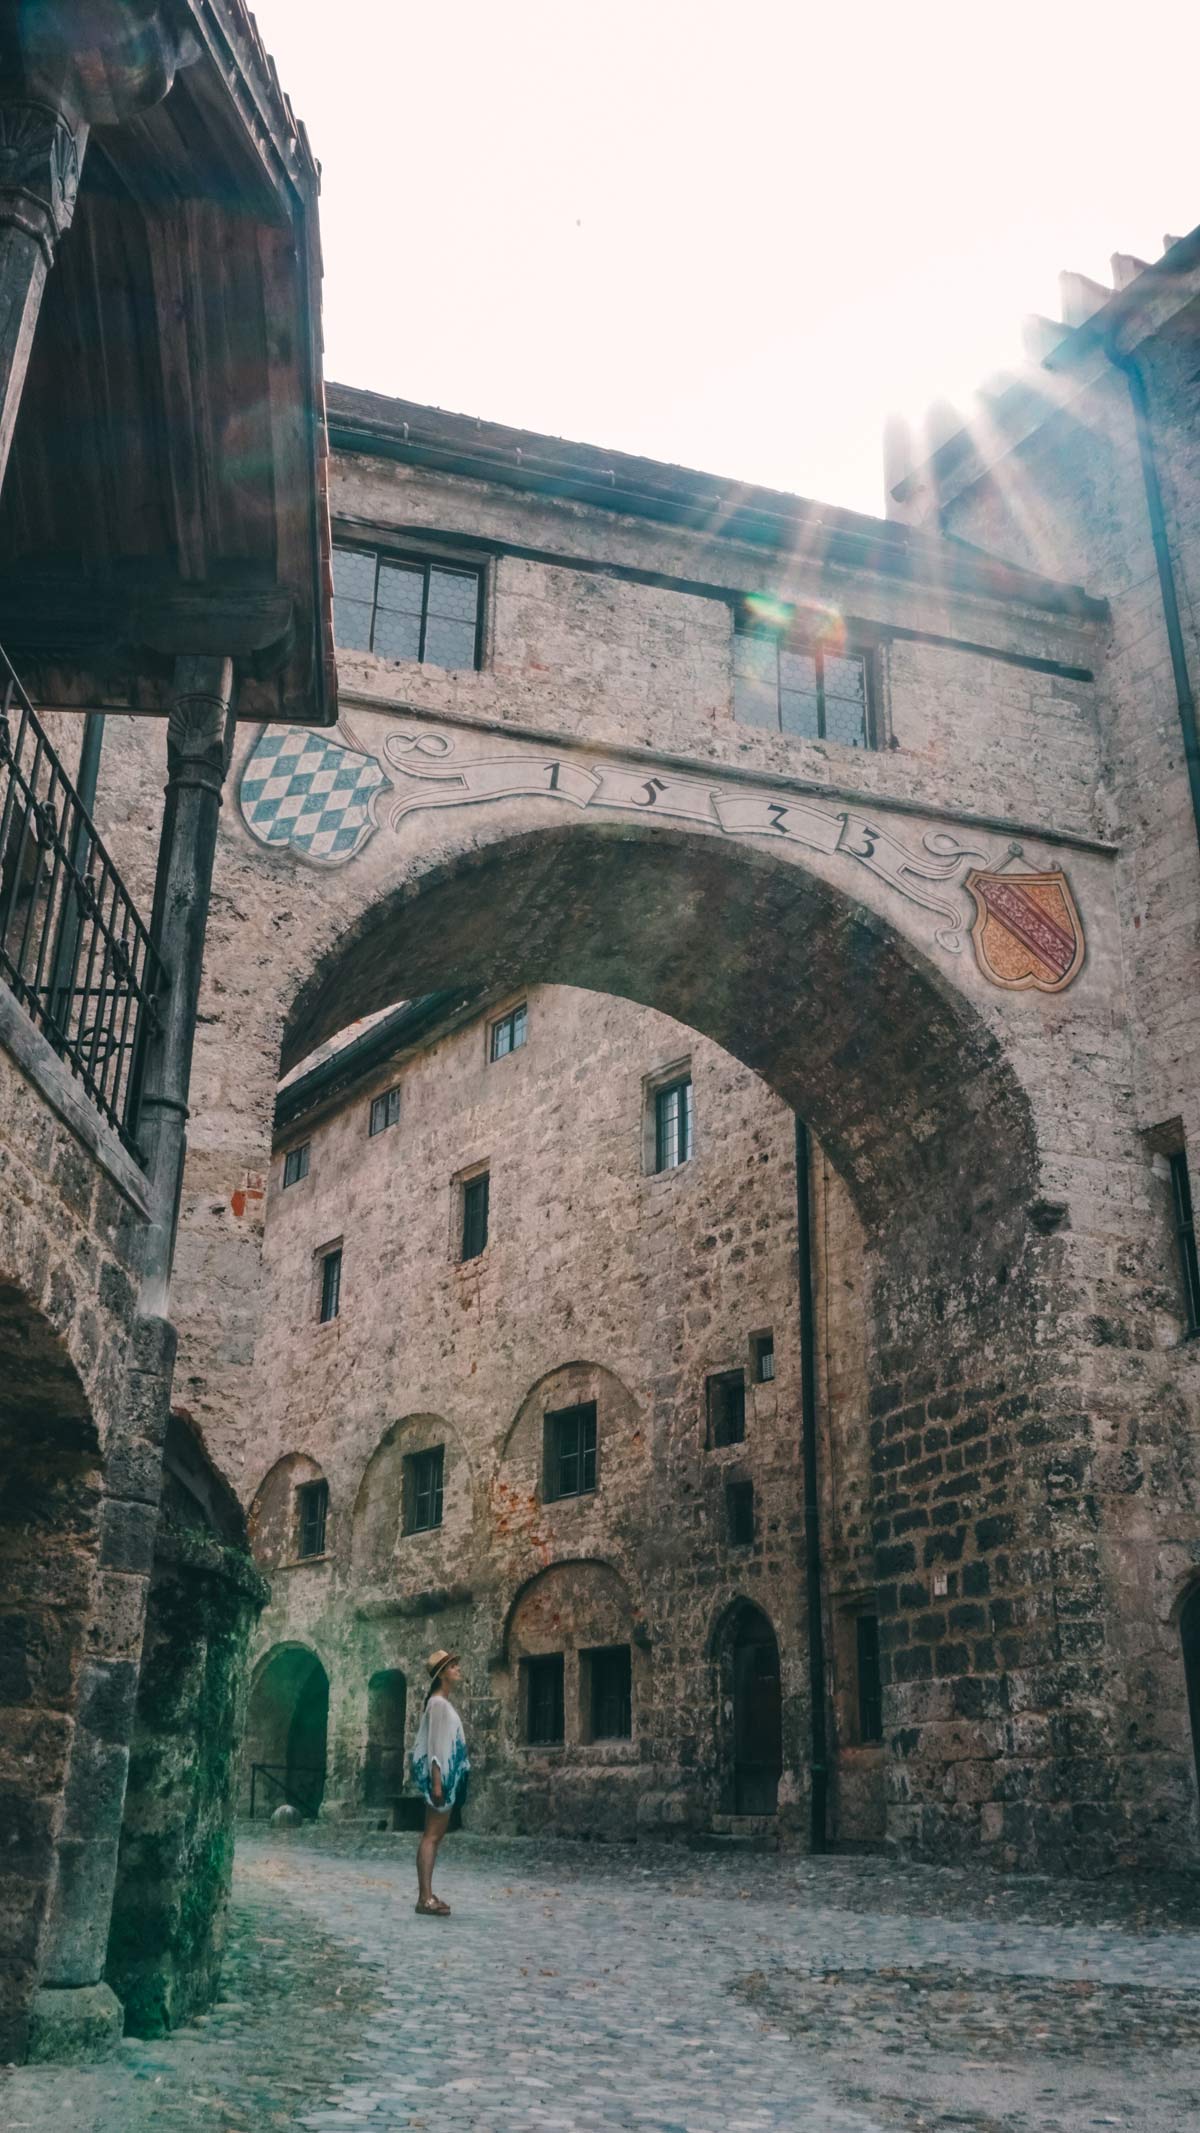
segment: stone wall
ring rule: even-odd
[[[266,1474],[253,1481],[255,1551],[274,1588],[255,1649],[306,1645],[324,1664],[331,1687],[328,1810],[363,1805],[372,1678],[398,1671],[407,1683],[409,1741],[420,1717],[424,1653],[439,1643],[463,1648],[473,1757],[472,1817],[491,1827],[618,1830],[699,1823],[726,1803],[713,1641],[721,1616],[747,1595],[770,1617],[782,1654],[786,1760],[780,1803],[797,1817],[807,1788],[807,1658],[801,1549],[799,1368],[792,1115],[737,1061],[662,1016],[593,994],[544,986],[528,992],[528,1042],[504,1059],[489,1061],[487,1014],[387,1065],[283,1134],[268,1186],[263,1325],[251,1395]],[[543,1487],[543,1416],[588,1401],[597,1407],[596,1492],[548,1502]],[[579,1655],[612,1645],[631,1647],[635,1717],[631,1741],[589,1741]],[[655,1174],[646,1147],[647,1106],[656,1080],[690,1069],[695,1093],[695,1156],[676,1170]],[[540,1650],[567,1654],[565,1744],[541,1754],[523,1740],[522,1661]],[[434,1444],[444,1444],[442,1523],[433,1531],[404,1534],[405,1461]],[[491,1178],[488,1250],[466,1264],[457,1259],[455,1178],[486,1160]],[[744,1373],[745,1440],[719,1448],[708,1443],[706,1379]],[[331,1491],[324,1555],[297,1560],[296,1489],[324,1475]],[[317,1323],[313,1254],[341,1239],[341,1309],[332,1324]],[[726,1488],[747,1481],[754,1490],[754,1539],[743,1546],[728,1540]],[[399,1124],[369,1137],[370,1098],[392,1085],[400,1088]],[[755,1383],[752,1335],[773,1333],[775,1378]],[[308,1141],[308,1176],[281,1190],[283,1154]]]

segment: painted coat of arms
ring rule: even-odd
[[[1067,988],[1083,964],[1085,945],[1082,923],[1067,879],[1061,868],[1048,871],[1011,874],[998,870],[971,869],[964,881],[977,909],[971,931],[977,959],[983,974],[1003,989],[1057,992]]]
[[[263,730],[244,765],[239,790],[240,811],[247,828],[260,843],[275,848],[290,847],[312,862],[338,865],[355,856],[375,830],[374,800],[389,781],[373,757],[311,729],[293,727]]]

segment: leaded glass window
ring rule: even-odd
[[[370,651],[383,658],[432,664],[451,669],[471,669],[478,666],[483,573],[466,565],[338,546],[333,551],[335,642],[340,649]]]
[[[867,653],[799,645],[776,633],[737,627],[734,636],[734,716],[738,721],[801,738],[830,741],[856,749],[871,746]]]

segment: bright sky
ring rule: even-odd
[[[1157,258],[1164,233],[1183,234],[1200,221],[1195,88],[1200,75],[1200,11],[1195,0],[912,0],[817,6],[797,0],[604,0],[596,7],[541,1],[254,0],[260,27],[323,166],[326,376],[341,382],[755,481],[866,510],[882,510],[880,430],[890,408],[916,415],[939,394],[963,403],[976,383],[1018,356],[1021,315],[1057,311],[1057,270],[1067,266],[1106,280],[1114,249]]]

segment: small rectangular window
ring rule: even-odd
[[[630,1646],[601,1648],[581,1653],[581,1672],[585,1685],[585,1719],[590,1740],[629,1739],[632,1733],[632,1687]]]
[[[398,1123],[400,1114],[400,1087],[394,1087],[373,1098],[370,1105],[369,1136],[374,1137]]]
[[[868,653],[795,640],[784,629],[766,627],[750,618],[739,617],[735,623],[734,648],[733,709],[736,720],[802,738],[825,740],[860,749],[871,745]]]
[[[339,649],[370,651],[389,659],[431,664],[451,669],[474,669],[480,662],[483,573],[479,569],[446,560],[334,546],[333,555],[335,640]]]
[[[564,1656],[560,1653],[531,1658],[523,1661],[525,1717],[525,1738],[529,1745],[557,1745],[564,1741]]]
[[[773,1332],[768,1331],[751,1336],[754,1382],[759,1383],[769,1383],[775,1379],[775,1354]]]
[[[741,1547],[753,1545],[755,1537],[754,1490],[751,1481],[735,1481],[727,1484],[725,1492],[727,1540],[731,1546]]]
[[[311,1143],[307,1142],[286,1152],[284,1159],[283,1176],[283,1188],[287,1189],[308,1176]]]
[[[320,1480],[301,1486],[297,1491],[297,1554],[299,1558],[308,1558],[325,1553],[328,1500],[328,1483]]]
[[[443,1515],[443,1489],[444,1447],[440,1445],[411,1455],[406,1461],[406,1533],[416,1533],[441,1527]]]
[[[462,1192],[462,1224],[461,1259],[467,1262],[483,1254],[488,1241],[490,1189],[489,1173],[482,1172],[464,1181]]]
[[[691,1158],[693,1143],[693,1089],[689,1075],[654,1091],[655,1123],[655,1171],[662,1172],[680,1166]]]
[[[492,1063],[525,1046],[528,1020],[527,1005],[523,1003],[491,1025],[489,1055]]]
[[[1189,1336],[1200,1332],[1200,1260],[1198,1256],[1194,1213],[1186,1153],[1181,1148],[1169,1157],[1173,1197],[1177,1245],[1183,1286],[1187,1332]]]
[[[327,1252],[321,1259],[320,1322],[324,1323],[336,1319],[339,1314],[342,1264],[342,1251],[340,1247]]]
[[[546,1414],[544,1425],[544,1498],[549,1501],[593,1492],[596,1486],[597,1414],[595,1402],[590,1402]]]
[[[718,1448],[742,1442],[745,1436],[745,1379],[743,1370],[715,1374],[706,1380],[706,1400],[709,1447]]]
[[[882,1701],[879,1649],[879,1629],[877,1616],[866,1614],[858,1616],[856,1624],[856,1644],[859,1732],[860,1743],[880,1742],[883,1736]]]

